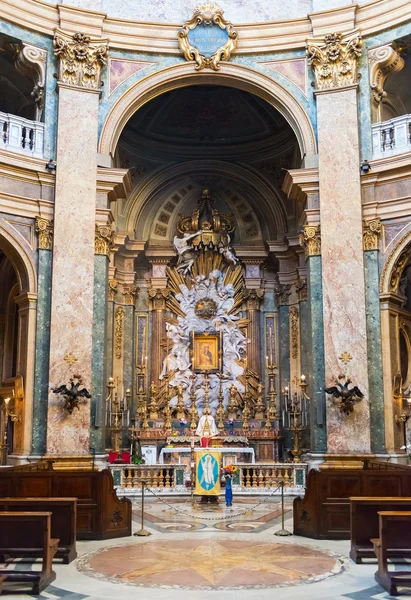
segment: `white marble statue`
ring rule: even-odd
[[[214,417],[210,413],[209,415],[209,410],[206,409],[203,414],[200,418],[196,431],[196,435],[202,438],[204,437],[209,438],[217,436],[219,432],[216,426]]]
[[[186,274],[190,272],[195,260],[196,256],[194,251],[188,243],[188,241],[194,238],[202,233],[201,230],[193,234],[185,233],[181,239],[177,236],[174,237],[174,246],[178,254],[177,270],[181,273]]]

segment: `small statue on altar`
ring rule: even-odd
[[[149,411],[149,415],[151,419],[155,419],[158,418],[158,413],[157,392],[157,387],[153,380],[152,382],[149,389],[150,397]]]
[[[150,399],[153,400],[153,399],[157,394],[157,388],[156,384],[152,380],[149,390],[150,388]]]
[[[234,383],[230,385],[229,392],[229,398],[227,406],[227,413],[229,418],[234,419],[236,418],[237,414],[238,407],[237,398],[238,394],[238,390]]]
[[[264,418],[264,414],[265,408],[263,400],[263,393],[264,387],[260,382],[257,387],[257,402],[255,406],[255,417],[258,419],[262,419]]]
[[[196,435],[201,438],[201,445],[206,448],[208,447],[212,438],[217,436],[219,432],[216,426],[215,420],[211,413],[210,408],[206,406],[200,419],[196,431]]]
[[[184,402],[183,394],[184,392],[184,387],[180,384],[176,386],[177,394],[177,403],[176,408],[177,414],[177,418],[182,419],[184,419],[187,411]]]

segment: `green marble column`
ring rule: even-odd
[[[365,287],[366,305],[366,320],[367,338],[370,411],[371,451],[375,453],[386,453],[385,442],[384,403],[383,384],[382,351],[380,314],[379,283],[378,250],[365,250],[364,255]]]
[[[108,257],[104,254],[96,254],[94,265],[94,289],[93,312],[92,347],[92,397],[90,401],[91,417],[90,430],[90,447],[94,449],[96,453],[104,453],[105,449],[105,424],[104,420],[105,414],[106,381],[104,365],[105,365],[105,347],[107,324],[107,303]]]
[[[325,380],[323,310],[322,275],[322,260],[320,255],[311,255],[307,258],[308,276],[308,304],[309,310],[308,320],[311,333],[307,347],[308,363],[308,393],[311,399],[310,424],[310,443],[311,451],[317,453],[325,452],[327,448],[326,423],[326,410],[324,386]]]
[[[134,355],[134,318],[135,310],[134,305],[124,305],[124,337],[123,360],[123,379],[124,391],[129,387],[133,392]]]
[[[38,249],[38,289],[36,335],[33,414],[32,455],[43,455],[46,451],[48,392],[49,358],[50,342],[50,326],[51,292],[52,253],[51,248],[47,249]]]
[[[285,305],[279,305],[279,360],[280,380],[278,389],[280,413],[282,415],[283,407],[283,396],[282,391],[286,385],[290,388],[290,329],[289,306]],[[293,447],[292,440],[292,434],[285,430],[284,449],[290,449]],[[287,452],[284,453],[284,458],[287,458]]]

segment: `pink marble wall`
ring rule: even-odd
[[[358,453],[370,451],[370,426],[367,358],[365,293],[362,226],[361,191],[360,186],[357,93],[355,87],[337,91],[317,94],[321,228],[325,360],[326,386],[335,385],[335,379],[339,373],[347,372],[365,395],[364,399],[356,405],[352,414],[347,416],[341,414],[337,405],[331,398],[327,397],[327,435],[328,453]],[[345,369],[340,357],[346,351],[353,357]]]
[[[50,388],[68,381],[74,373],[80,373],[84,380],[84,385],[91,393],[92,332],[94,275],[94,239],[95,223],[97,126],[99,95],[95,93],[60,87],[59,94],[58,136],[53,253],[51,331],[49,380]],[[89,399],[70,415],[63,408],[63,398],[50,390],[47,429],[47,454],[80,455],[89,453],[90,405]],[[71,353],[78,361],[71,366],[63,359]]]

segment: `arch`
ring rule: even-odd
[[[245,90],[265,100],[281,113],[293,129],[299,144],[301,156],[311,156],[317,153],[315,134],[310,120],[305,110],[292,94],[276,81],[263,74],[245,66],[227,62],[223,62],[219,72],[209,71],[194,72],[192,63],[187,62],[158,71],[138,81],[121,96],[110,110],[102,129],[99,142],[99,152],[104,155],[113,156],[121,133],[131,116],[143,105],[154,98],[170,90],[195,85],[220,85]]]
[[[20,293],[28,292],[37,294],[37,279],[35,266],[31,258],[19,239],[14,236],[6,227],[4,221],[0,219],[0,248],[6,255],[14,267],[19,285]]]
[[[408,261],[411,257],[411,231],[408,231],[406,235],[398,242],[388,257],[384,265],[381,276],[380,285],[380,293],[384,295],[386,294],[397,293],[401,277],[405,267]]]

